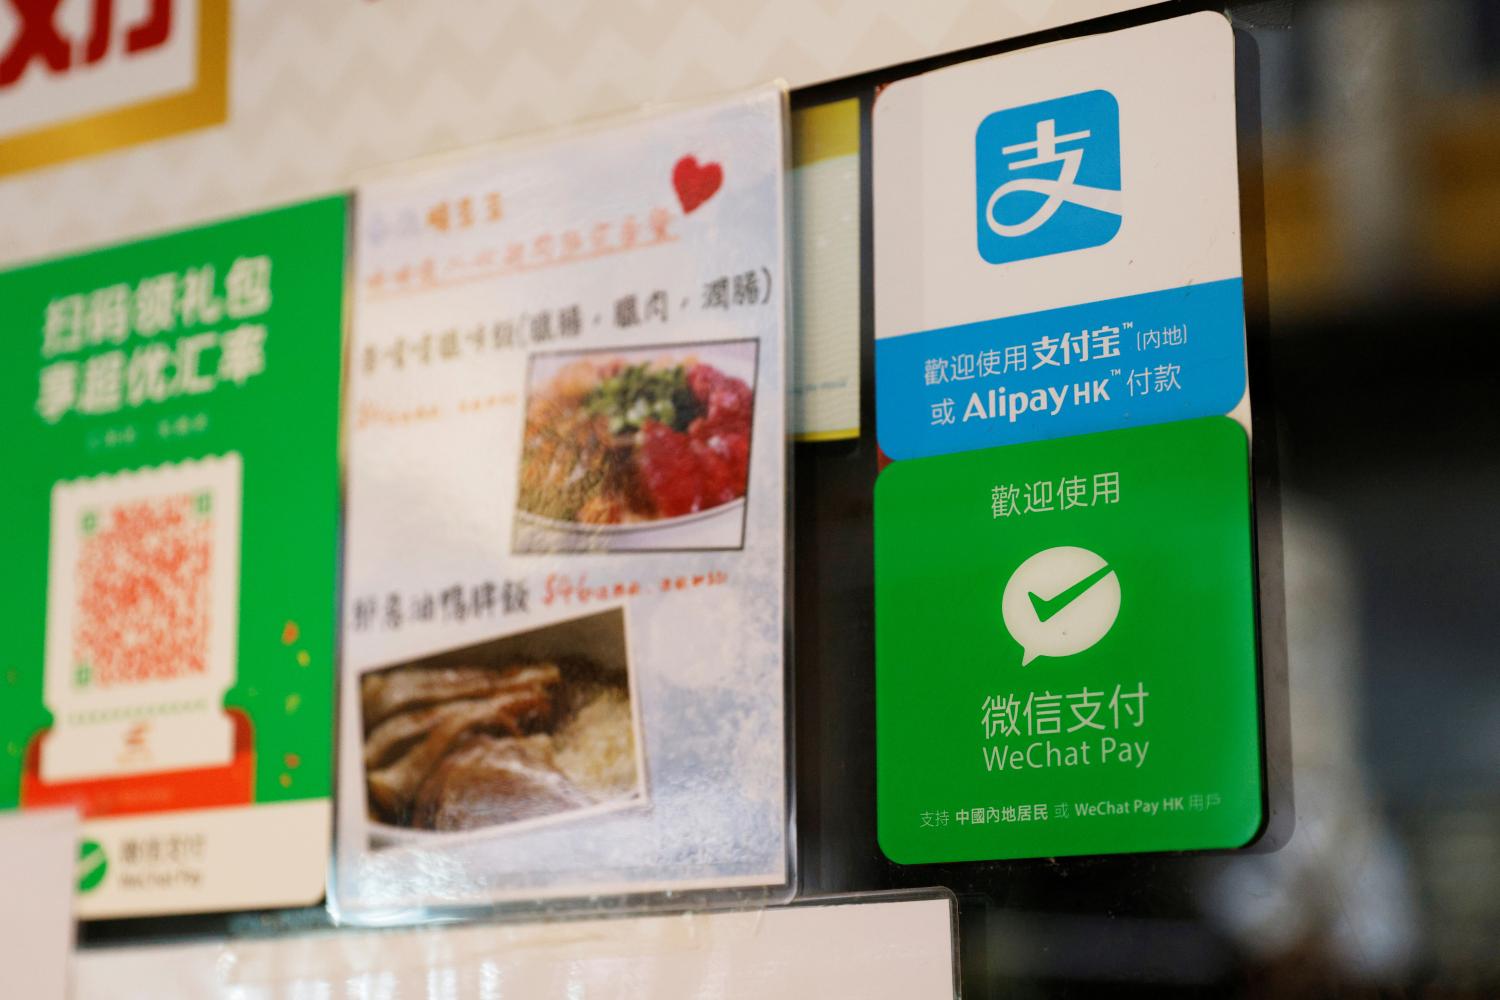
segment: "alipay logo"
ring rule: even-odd
[[[976,135],[976,162],[978,251],[986,262],[998,264],[1100,246],[1114,238],[1121,226],[1121,184],[1119,110],[1115,96],[1102,89],[991,113],[981,122]]]

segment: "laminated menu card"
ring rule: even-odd
[[[0,492],[0,625],[0,809],[75,805],[83,815],[75,912],[93,918],[307,904],[323,896],[330,818],[334,620],[339,504],[337,461],[346,199],[330,198],[0,273],[0,425],[5,426],[7,484]]]
[[[651,897],[699,890],[774,897],[789,885],[784,651],[786,462],[785,95],[774,87],[733,99],[400,169],[370,179],[357,190],[355,298],[346,414],[348,453],[335,902],[342,917],[355,920],[410,908]]]

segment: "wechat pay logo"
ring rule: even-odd
[[[981,122],[976,133],[976,187],[979,255],[991,265],[1096,247],[1110,242],[1122,228],[1122,198],[1119,105],[1109,91],[1095,90],[992,113]]]
[[[102,847],[97,841],[86,839],[79,844],[78,856],[75,869],[76,886],[79,893],[87,893],[97,888],[103,881],[108,870],[108,859]]]
[[[1121,594],[1118,578],[1112,567],[1099,555],[1081,547],[1063,546],[1045,549],[1024,561],[1007,581],[1002,598],[1002,616],[1011,636],[1023,647],[1022,666],[1039,656],[1061,657],[1081,653],[1098,643],[1111,629],[1119,613]]]

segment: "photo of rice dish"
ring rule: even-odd
[[[556,521],[593,525],[623,525],[677,518],[721,507],[746,496],[754,395],[746,381],[695,354],[662,355],[641,360],[605,353],[572,360],[531,390],[526,411],[518,506],[522,512]]]
[[[360,696],[363,724],[363,761],[370,819],[387,826],[438,832],[468,831],[561,814],[639,797],[641,786],[631,701],[624,675],[579,656],[551,658],[509,654],[503,648],[479,661],[405,665],[363,675]]]

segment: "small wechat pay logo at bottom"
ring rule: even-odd
[[[1120,609],[1121,592],[1117,574],[1104,558],[1090,550],[1074,546],[1060,546],[1041,551],[1022,562],[1007,582],[1002,595],[1002,616],[1009,633],[1022,647],[1022,666],[1039,656],[1062,657],[1081,653],[1098,643],[1111,630]]]
[[[108,871],[108,859],[101,845],[96,840],[86,839],[80,843],[75,872],[77,890],[81,893],[86,893],[95,889],[102,883]]]
[[[991,113],[978,125],[975,142],[978,250],[985,262],[999,264],[1104,245],[1114,238],[1123,223],[1119,110],[1115,97],[1107,91],[1095,90]]]

